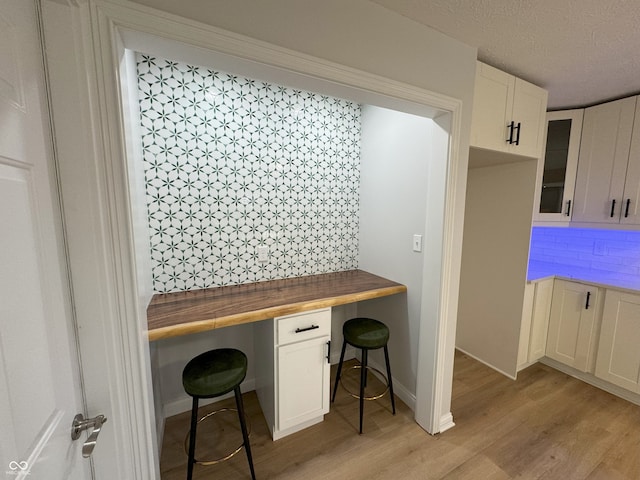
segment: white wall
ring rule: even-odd
[[[528,160],[509,164],[469,169],[467,191],[456,345],[460,349],[510,377],[515,378],[525,285],[526,281],[536,170],[536,160]]]
[[[357,315],[375,318],[386,323],[390,329],[389,350],[396,390],[404,390],[415,397],[418,341],[420,318],[422,283],[423,253],[412,252],[412,239],[414,234],[425,236],[426,204],[426,188],[429,171],[433,120],[426,118],[366,105],[362,110],[362,139],[360,205],[359,268],[407,285],[408,294],[359,303]],[[385,365],[380,351],[371,354],[372,361]]]
[[[462,137],[464,144],[468,144],[477,51],[473,48],[436,31],[365,0],[233,0],[133,0],[138,3],[284,47],[453,97],[463,100],[465,112]],[[466,157],[466,147],[461,151]]]

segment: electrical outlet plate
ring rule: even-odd
[[[268,257],[269,251],[268,246],[264,245],[260,245],[257,247],[258,261],[260,262],[264,262],[268,261]]]

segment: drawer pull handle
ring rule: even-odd
[[[311,325],[310,327],[304,328],[297,328],[295,331],[295,333],[300,333],[316,329],[321,328],[317,325]]]
[[[565,203],[567,203],[566,213],[565,214],[566,216],[570,216],[571,208],[571,200],[569,200]]]
[[[629,215],[630,204],[631,200],[629,199],[628,198],[626,202],[625,213],[625,217],[626,219]]]
[[[615,207],[616,201],[617,200],[613,199],[611,205],[610,217],[613,218],[614,216]]]

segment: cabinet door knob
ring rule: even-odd
[[[612,218],[614,217],[614,213],[616,201],[614,198],[612,201],[610,215],[611,219]]]

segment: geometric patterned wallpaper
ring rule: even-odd
[[[154,291],[161,293],[189,290],[346,270],[357,268],[360,164],[360,106],[352,102],[137,53],[139,99]],[[268,261],[258,262],[257,246],[268,246]]]

